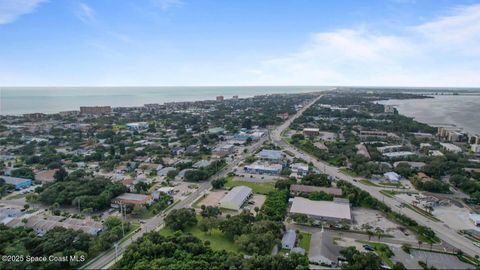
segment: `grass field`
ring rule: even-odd
[[[308,254],[310,246],[311,238],[311,234],[307,233],[300,232],[302,233],[299,233],[303,236],[301,240],[299,242],[299,246],[305,250],[306,252],[306,254]]]
[[[403,205],[408,208],[430,219],[437,222],[440,222],[440,220],[435,217],[435,216],[428,212],[420,208],[409,204],[404,203],[401,205]]]
[[[259,183],[244,181],[236,181],[232,179],[234,178],[228,177],[226,185],[225,183],[225,187],[229,189],[234,187],[237,186],[246,186],[252,188],[253,192],[256,193],[261,194],[265,194],[265,195],[273,191],[275,191],[275,188],[274,183]]]
[[[187,229],[186,232],[190,233],[196,237],[204,241],[208,240],[210,243],[210,247],[214,250],[223,250],[235,252],[239,252],[238,246],[235,246],[234,242],[229,239],[225,236],[223,234],[220,230],[216,229],[212,230],[209,234],[202,232],[196,225]],[[168,228],[164,228],[160,230],[160,234],[166,236],[173,235],[174,232]]]

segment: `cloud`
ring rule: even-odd
[[[79,19],[85,23],[94,23],[96,20],[95,14],[95,10],[86,4],[81,2],[80,2],[76,11],[76,14]]]
[[[165,11],[173,7],[179,7],[183,5],[183,1],[179,0],[151,0],[151,1],[154,5],[158,7],[163,11]]]
[[[340,29],[333,31],[316,33],[312,34],[302,47],[291,53],[262,61],[254,67],[245,68],[244,73],[251,77],[258,84],[302,84],[325,85],[394,85],[417,86],[465,86],[480,85],[480,37],[480,5],[473,5],[454,9],[450,14],[420,25],[405,28],[395,34],[386,34],[377,32],[364,28]]]
[[[35,10],[42,3],[47,1],[45,0],[0,0],[0,24],[6,24],[10,23],[14,21],[21,16],[27,14],[34,12]]]

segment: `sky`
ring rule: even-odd
[[[240,0],[234,1],[214,0],[0,0],[0,86],[133,86],[256,85],[326,85],[480,87],[480,1],[462,0],[351,0]]]

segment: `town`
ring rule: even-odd
[[[474,269],[480,267],[480,134],[471,134],[451,125],[426,125],[400,114],[393,105],[382,105],[382,100],[431,98],[418,93],[369,89],[334,88],[328,91],[297,94],[272,94],[244,98],[219,96],[214,100],[152,104],[136,107],[85,106],[76,111],[65,111],[53,114],[32,113],[21,116],[0,116],[0,250],[2,254],[40,256],[85,256],[85,261],[42,261],[30,263],[23,261],[1,261],[0,268],[97,269],[106,268],[221,269]]]

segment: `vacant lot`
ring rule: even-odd
[[[218,190],[216,191],[209,191],[209,192],[206,196],[195,203],[195,207],[200,207],[201,205],[210,206],[218,206],[220,201],[228,192],[224,190]]]
[[[258,183],[246,181],[240,181],[234,180],[230,178],[225,185],[225,187],[229,189],[236,186],[246,186],[252,188],[253,192],[256,193],[261,194],[265,194],[265,195],[275,190],[275,188],[274,183]]]

